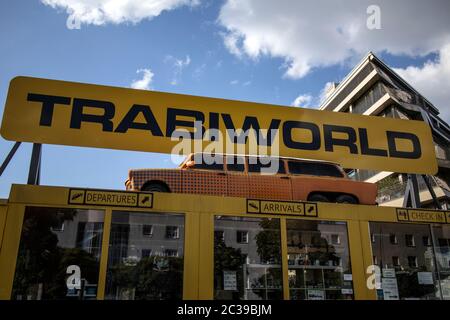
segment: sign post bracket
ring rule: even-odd
[[[39,185],[40,181],[41,156],[42,154],[42,144],[38,143],[33,143],[32,155],[31,156],[29,172],[28,179],[28,184],[35,185]]]
[[[1,176],[15,154],[19,147],[20,147],[21,143],[22,142],[15,142],[15,143],[6,157],[0,168],[0,176]]]

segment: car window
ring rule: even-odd
[[[261,163],[260,158],[250,157],[249,156],[248,167],[248,172],[261,173],[261,169],[264,168],[269,168],[274,165],[277,165],[276,169],[278,169],[276,173],[283,174],[285,173],[284,162],[283,160],[275,158],[272,158],[271,161],[266,164],[264,160],[264,164]],[[273,161],[274,163],[271,162]]]
[[[329,164],[322,163],[308,162],[288,161],[289,172],[292,174],[300,174],[322,176],[343,177],[342,173],[336,166]]]
[[[223,157],[216,157],[216,161],[210,164],[208,163],[213,161],[211,160],[213,159],[207,159],[212,161],[205,162],[205,158],[204,160],[203,157],[199,156],[196,155],[193,160],[195,161],[194,168],[194,169],[211,170],[223,171],[224,169],[223,161]]]
[[[228,155],[226,159],[227,163],[227,169],[228,171],[243,172],[245,171],[245,161],[244,157],[229,156]]]

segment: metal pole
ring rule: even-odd
[[[417,179],[417,175],[409,174],[408,175],[408,180],[407,184],[404,198],[403,207],[420,208],[420,200],[418,183]]]
[[[412,184],[411,192],[412,191],[411,196],[412,194],[411,200],[412,208],[420,208],[421,204],[420,203],[419,189],[418,184],[417,175],[410,175]]]
[[[440,205],[436,195],[433,188],[432,187],[428,176],[426,175],[422,175],[423,180],[424,180],[427,187],[432,197],[434,203],[436,207],[436,209],[442,209]]]
[[[40,176],[40,168],[42,145],[39,143],[34,143],[33,146],[31,159],[30,164],[28,179],[28,184],[34,185],[38,185],[39,184]]]
[[[22,142],[15,142],[14,146],[12,148],[8,154],[0,168],[0,177],[4,171],[15,154],[21,143]]]

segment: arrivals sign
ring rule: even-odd
[[[267,149],[269,154],[291,157],[333,161],[347,168],[356,168],[420,174],[435,174],[438,170],[430,128],[424,122],[404,120],[272,105],[132,89],[26,77],[15,77],[10,84],[0,133],[6,140],[40,143],[166,153],[214,152],[219,153],[255,153],[254,143],[259,150]],[[188,142],[189,148],[177,149],[181,142]]]

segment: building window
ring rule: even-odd
[[[373,263],[374,265],[378,265],[378,261],[377,256],[373,256]]]
[[[339,245],[340,243],[340,238],[338,234],[332,234],[331,237],[331,241],[333,245]]]
[[[429,236],[423,236],[423,245],[426,246],[431,246],[431,241]]]
[[[153,235],[153,225],[143,225],[143,227],[142,232],[144,236],[148,237],[152,237]]]
[[[64,221],[61,221],[61,222],[55,225],[50,227],[50,230],[53,232],[63,232],[64,230]]]
[[[224,230],[215,230],[214,233],[215,237],[215,241],[225,241],[225,234]]]
[[[443,238],[439,238],[438,241],[439,247],[443,248],[448,246],[448,239]]]
[[[164,252],[164,256],[167,257],[178,257],[178,250],[174,249],[165,249]]]
[[[406,234],[405,237],[406,246],[413,247],[415,246],[415,243],[414,236],[410,234]]]
[[[416,256],[408,256],[408,266],[412,268],[414,268],[418,267],[417,258]]]
[[[398,244],[398,240],[396,234],[390,234],[389,239],[390,237],[390,243],[393,244]]]
[[[152,250],[150,249],[142,249],[141,256],[141,258],[147,258],[151,256],[152,252]]]
[[[244,231],[240,230],[242,231],[237,231],[236,234],[237,239],[237,243],[248,243],[248,231]]]
[[[400,266],[400,261],[398,256],[393,256],[392,259],[393,266]]]
[[[372,232],[371,237],[372,244],[373,243],[375,243],[375,236]]]
[[[166,238],[169,239],[178,239],[179,237],[179,227],[177,226],[166,226]]]

